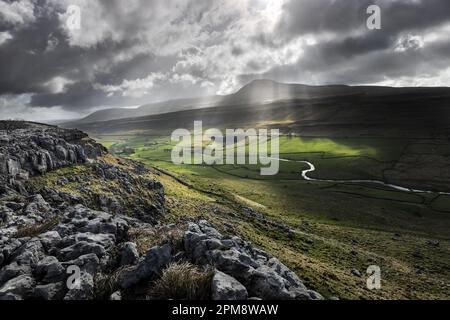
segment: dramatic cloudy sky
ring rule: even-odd
[[[114,106],[136,106],[147,102],[186,97],[231,93],[252,79],[267,78],[280,81],[313,84],[343,83],[350,84],[377,84],[401,86],[450,86],[450,0],[133,0],[0,0],[0,118],[21,118],[35,120],[78,117],[96,109]],[[373,3],[382,8],[382,30],[367,30],[367,7]],[[81,9],[81,30],[72,30],[67,27],[69,5],[78,5]]]

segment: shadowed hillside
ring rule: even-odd
[[[226,99],[230,104],[216,107],[167,113],[150,116],[132,118],[133,113],[128,113],[129,117],[117,120],[88,123],[66,123],[65,127],[76,127],[92,133],[110,133],[134,130],[143,131],[170,131],[176,128],[190,128],[195,120],[202,120],[205,126],[212,127],[248,127],[266,125],[277,127],[284,131],[310,136],[344,137],[349,136],[413,137],[417,138],[448,137],[450,127],[446,120],[450,114],[450,88],[400,88],[332,86],[328,87],[310,87],[295,85],[282,85],[274,83],[273,87],[263,81],[253,83]],[[285,99],[264,103],[248,103],[256,92],[262,92],[264,100],[267,96]],[[304,98],[287,98],[291,95],[296,96],[304,95]],[[268,91],[267,87],[273,89]]]

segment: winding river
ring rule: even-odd
[[[307,175],[310,173],[316,171],[316,167],[311,162],[307,161],[303,161],[291,160],[279,158],[273,158],[273,157],[269,159],[277,160],[283,162],[289,162],[307,164],[310,168],[302,171],[301,174],[304,180],[309,181],[318,182],[341,183],[364,183],[381,185],[387,187],[400,191],[414,193],[431,194],[446,195],[450,195],[450,193],[446,192],[440,192],[427,190],[423,190],[404,187],[393,184],[391,184],[378,180],[338,180],[318,179],[312,178]]]

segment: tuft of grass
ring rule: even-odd
[[[175,252],[183,250],[183,238],[184,232],[179,228],[166,229],[162,228],[151,230],[147,229],[136,228],[128,230],[128,234],[129,240],[136,243],[137,249],[139,254],[142,255],[146,253],[150,249],[155,246],[158,246],[166,244],[170,244]]]
[[[213,269],[209,267],[204,269],[202,269],[188,262],[183,262],[179,263],[172,263],[164,270],[162,275],[148,291],[148,298],[153,299],[165,300],[169,299],[180,300],[205,300],[210,299],[211,291],[211,284],[214,273]]]
[[[119,268],[110,274],[102,274],[104,273],[97,274],[94,280],[94,288],[95,298],[98,300],[105,300],[109,299],[110,295],[119,289],[118,282],[120,277],[125,273],[131,270],[134,266],[124,266]]]
[[[47,219],[43,221],[43,222],[39,224],[26,226],[18,229],[16,233],[12,236],[15,238],[34,237],[51,230],[59,224],[59,218],[55,216]]]

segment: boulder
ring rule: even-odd
[[[63,263],[63,266],[66,268],[72,265],[78,266],[79,267],[81,271],[88,273],[92,275],[95,275],[99,269],[100,265],[100,261],[97,255],[93,253],[92,253],[80,256],[74,260],[68,261]]]
[[[261,266],[257,269],[252,271],[249,281],[247,282],[247,286],[251,295],[256,296],[262,299],[267,300],[294,300],[298,294],[297,291],[301,292],[304,291],[306,297],[307,295],[306,290],[298,288],[294,288],[294,290],[289,290],[285,279],[273,270],[266,266]]]
[[[37,285],[34,291],[34,296],[36,299],[49,300],[59,300],[63,299],[66,293],[67,289],[66,284],[63,282],[55,282],[57,283],[53,283],[42,285]]]
[[[60,235],[57,231],[50,231],[40,234],[38,238],[45,249],[45,250],[49,251],[52,247],[56,247],[57,245],[62,239]]]
[[[80,241],[70,246],[60,250],[60,257],[62,261],[66,261],[75,259],[79,257],[90,253],[94,253],[99,258],[103,257],[107,253],[104,247],[96,243],[92,243],[85,241]]]
[[[49,212],[51,207],[50,206],[43,198],[40,194],[34,195],[31,201],[25,208],[23,212],[26,215],[31,215],[37,213],[45,213]]]
[[[125,242],[120,245],[118,249],[119,249],[119,254],[120,262],[120,266],[133,265],[137,263],[139,259],[139,255],[138,253],[136,244],[132,242]]]
[[[248,294],[246,288],[238,281],[232,277],[222,272],[216,270],[212,282],[211,291],[213,300],[247,300]]]
[[[240,250],[236,248],[232,248],[227,250],[217,250],[207,251],[206,255],[218,269],[231,275],[239,279],[246,280],[253,269],[259,266],[257,262],[250,257],[247,253]]]
[[[118,282],[119,286],[123,289],[129,288],[139,283],[139,282],[149,280],[156,277],[160,275],[165,266],[171,261],[171,252],[172,250],[170,245],[167,244],[163,246],[157,246],[152,248],[146,253],[145,257],[141,259],[137,265],[133,267],[128,269],[127,271],[120,275]]]
[[[11,279],[16,277],[20,275],[31,275],[32,270],[30,266],[28,265],[21,265],[19,264],[15,261],[12,262],[0,270],[0,285],[6,282]]]
[[[115,236],[112,234],[99,233],[95,234],[93,233],[88,232],[84,233],[77,233],[68,237],[64,238],[64,245],[72,245],[80,242],[84,242],[92,244],[97,244],[107,249],[113,247],[115,244]]]
[[[26,242],[14,253],[13,257],[13,261],[16,261],[20,265],[24,265],[29,266],[34,268],[38,261],[45,255],[43,247],[41,243],[38,239],[32,239]]]
[[[56,257],[51,256],[47,256],[40,260],[37,265],[35,272],[36,276],[44,282],[47,283],[57,282],[63,280],[65,277],[65,269]]]
[[[22,246],[22,244],[18,239],[12,238],[8,238],[7,240],[0,242],[0,252],[3,256],[3,259],[6,260],[10,258],[16,250]]]
[[[0,288],[0,300],[21,300],[29,297],[32,293],[35,284],[35,280],[31,276],[27,275],[21,275],[17,277],[12,279],[11,279],[2,286]]]

